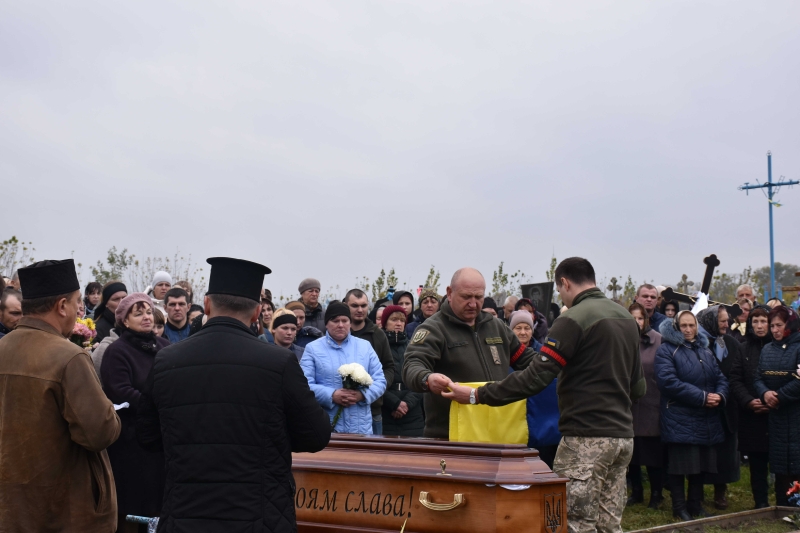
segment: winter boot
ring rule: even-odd
[[[728,505],[726,494],[727,484],[714,484],[714,504],[715,508],[719,510],[723,510],[727,509]]]
[[[672,508],[673,516],[682,520],[683,521],[690,521],[692,518],[687,509],[687,504],[684,489],[684,476],[678,475],[670,475],[669,478],[671,490]]]
[[[644,501],[643,487],[639,486],[640,487],[634,487],[632,491],[631,495],[626,502],[626,506],[629,506],[643,503]]]
[[[690,479],[688,489],[687,508],[690,515],[694,518],[704,518],[710,516],[704,509],[702,503],[703,489],[702,478],[702,474],[695,476],[690,476]],[[696,477],[699,479],[691,479]]]
[[[657,492],[651,492],[650,501],[648,505],[648,508],[656,510],[660,508],[661,503],[665,500],[660,490]]]

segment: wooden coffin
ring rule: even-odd
[[[406,533],[499,532],[566,533],[566,479],[555,475],[538,456],[538,452],[523,445],[492,445],[429,439],[336,434],[326,449],[316,454],[293,454],[293,472],[296,483],[295,503],[299,533],[367,532],[400,532],[404,524]]]

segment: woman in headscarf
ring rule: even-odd
[[[694,517],[708,516],[702,508],[703,487],[703,476],[707,473],[717,473],[716,445],[724,441],[724,431],[719,410],[728,400],[728,382],[720,369],[716,356],[709,350],[707,338],[698,334],[698,321],[691,311],[679,311],[674,319],[662,321],[660,328],[662,343],[656,353],[655,366],[655,377],[660,393],[661,439],[667,445],[668,465],[667,469],[671,491],[673,515],[683,520],[690,520]],[[688,476],[688,499],[684,490],[684,478]]]
[[[763,348],[755,380],[755,389],[762,401],[770,408],[769,417],[769,461],[771,470],[775,475],[776,503],[780,506],[789,506],[788,498],[786,493],[792,481],[796,480],[800,474],[800,318],[793,309],[785,306],[777,306],[769,314],[770,331],[774,340]]]
[[[762,350],[772,339],[769,330],[768,316],[771,309],[765,306],[758,306],[749,313],[745,338],[738,356],[734,355],[730,376],[731,402],[735,401],[739,406],[739,424],[738,445],[739,452],[747,456],[750,464],[750,482],[756,509],[768,507],[768,466],[769,452],[768,418],[769,408],[759,397],[754,384]]]
[[[664,468],[666,451],[660,437],[660,395],[655,379],[655,355],[662,342],[661,335],[650,328],[647,312],[641,304],[635,302],[627,309],[638,323],[640,334],[640,356],[643,373],[647,384],[647,390],[645,396],[633,402],[631,409],[633,417],[634,437],[634,449],[629,468],[629,476],[633,492],[625,505],[644,503],[644,494],[640,467],[645,466],[650,480],[650,501],[648,507],[657,510],[663,500]]]
[[[735,401],[727,401],[722,416],[723,425],[725,430],[725,440],[716,446],[717,458],[717,473],[706,475],[704,483],[714,485],[714,507],[721,510],[727,509],[727,500],[726,496],[727,484],[737,482],[740,477],[739,455],[737,443],[738,419],[738,406]],[[734,359],[738,358],[741,344],[736,340],[727,334],[729,315],[724,306],[712,306],[698,313],[699,333],[706,338],[719,364],[720,369],[725,377],[729,380]]]

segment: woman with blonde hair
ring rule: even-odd
[[[274,312],[269,329],[273,337],[275,345],[288,349],[294,353],[298,360],[301,360],[305,348],[294,343],[298,329],[298,320],[294,312],[285,308],[280,308]],[[266,337],[263,334],[260,338],[266,341]]]

